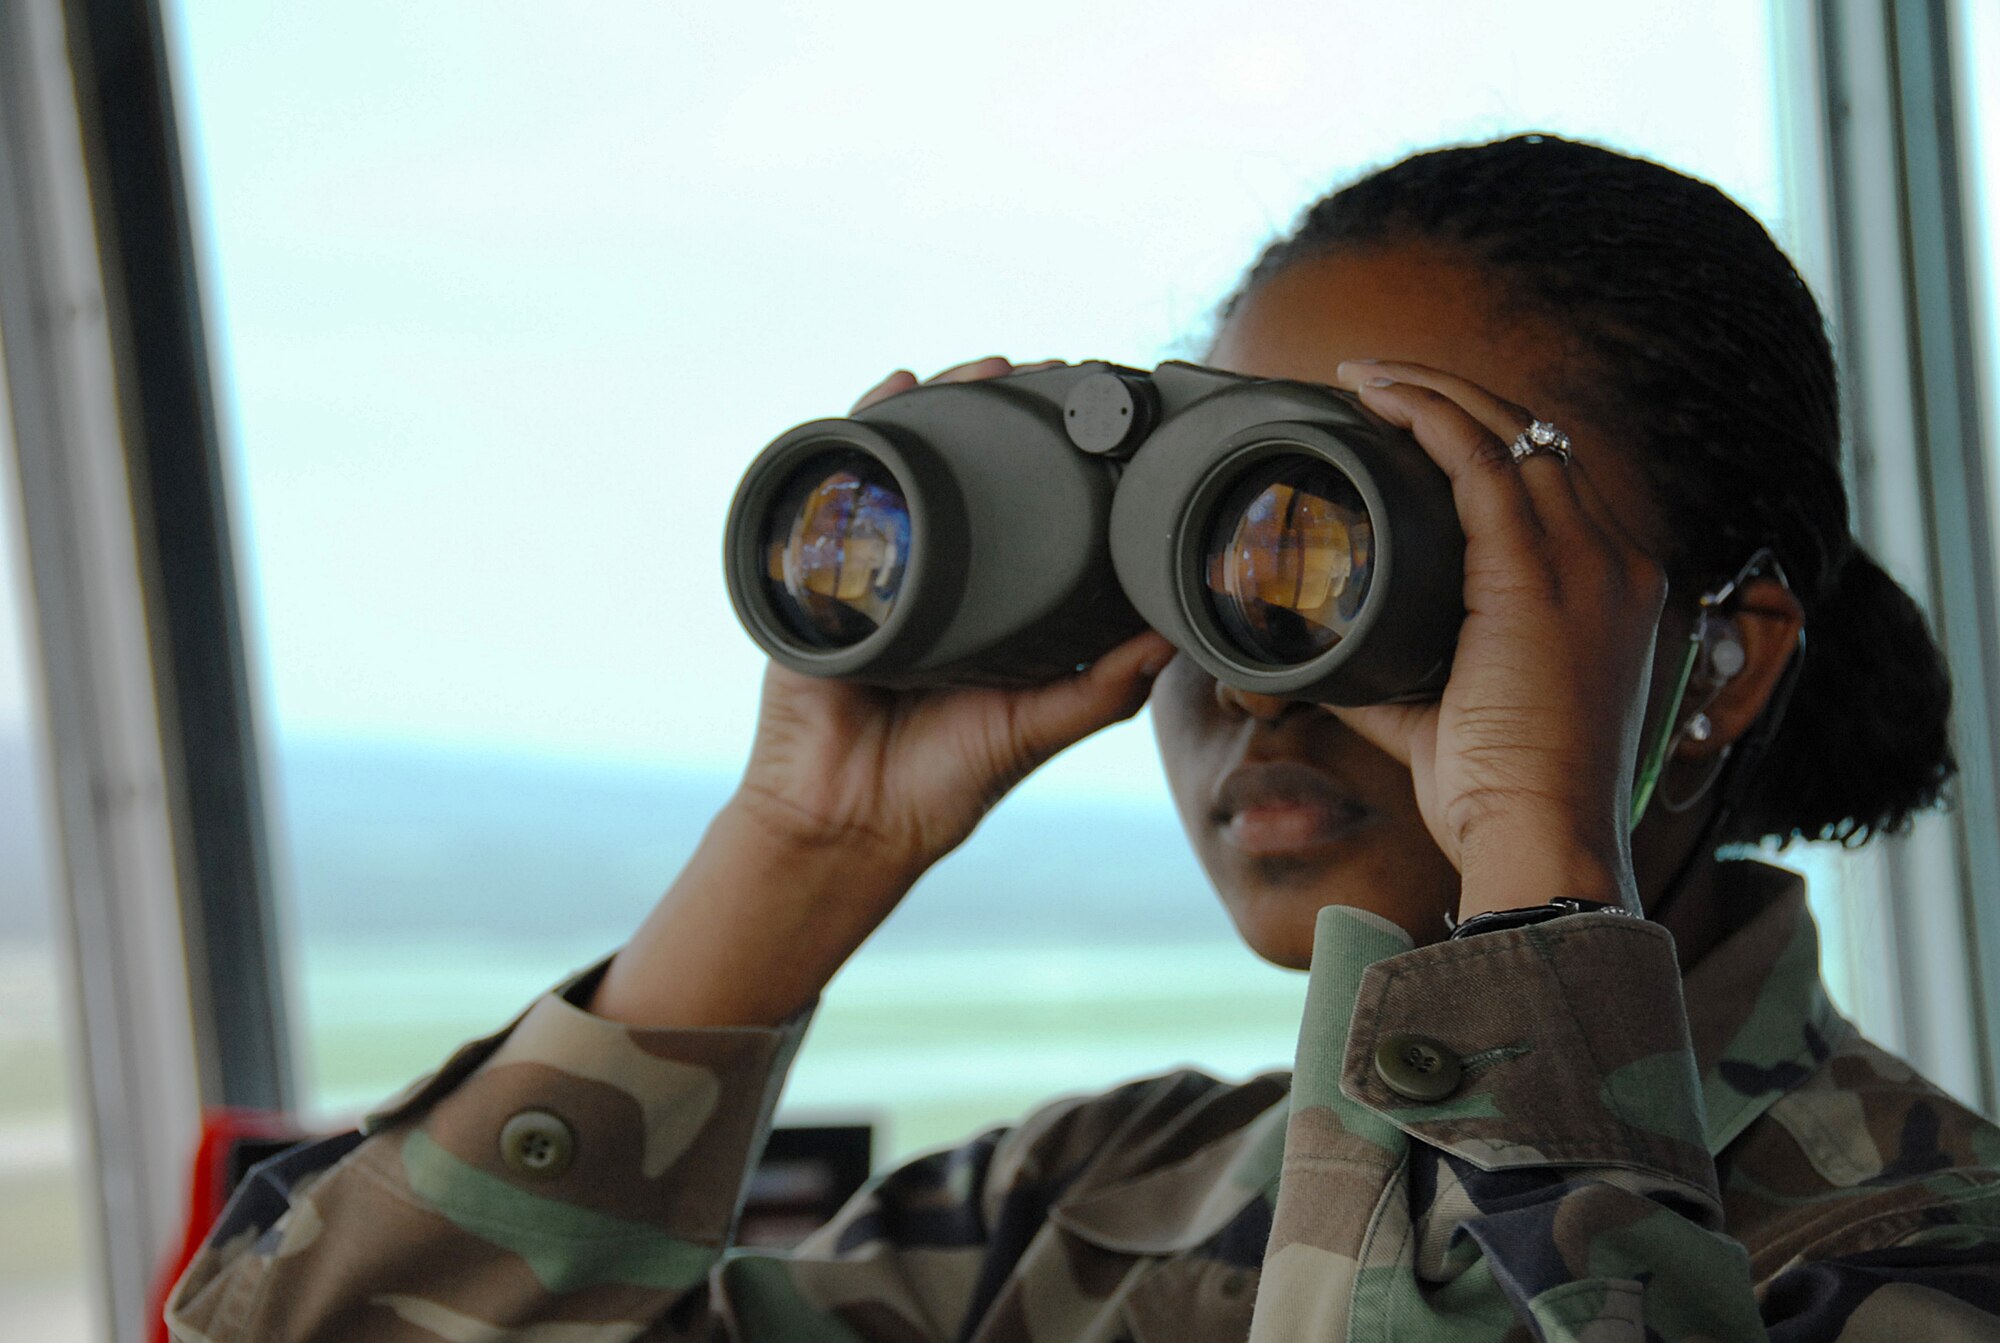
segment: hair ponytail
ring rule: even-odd
[[[1938,803],[1957,768],[1950,738],[1951,685],[1945,661],[1916,602],[1859,546],[1852,547],[1808,616],[1803,667],[1782,724],[1730,828],[1735,838],[1826,839],[1857,846],[1877,834],[1905,830],[1914,814]]]
[[[1522,311],[1536,313],[1580,354],[1565,393],[1634,447],[1669,535],[1665,563],[1674,593],[1705,592],[1764,546],[1778,555],[1806,612],[1806,657],[1778,733],[1744,785],[1743,800],[1720,840],[1827,838],[1858,844],[1937,803],[1956,770],[1949,734],[1950,684],[1945,664],[1915,603],[1852,540],[1841,468],[1837,377],[1822,315],[1802,279],[1759,223],[1718,189],[1651,162],[1546,135],[1418,154],[1316,201],[1291,234],[1268,247],[1222,312],[1294,263],[1346,248],[1422,242],[1453,250],[1485,269]]]

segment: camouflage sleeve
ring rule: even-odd
[[[1371,965],[1357,992],[1354,1032],[1343,1060],[1342,1091],[1412,1139],[1412,1192],[1431,1238],[1417,1253],[1416,1275],[1457,1276],[1474,1269],[1513,1318],[1541,1337],[1564,1338],[1594,1330],[1616,1337],[1613,1321],[1669,1339],[1763,1337],[1743,1248],[1719,1233],[1723,1221],[1715,1168],[1705,1145],[1701,1098],[1672,939],[1657,924],[1599,914],[1429,947]],[[1394,1089],[1395,1073],[1380,1064],[1394,1051],[1391,1035],[1448,1038],[1463,1070],[1458,1087],[1441,1101],[1414,1100]]]
[[[1227,1086],[1184,1073],[1045,1108],[1018,1127],[916,1162],[872,1184],[826,1229],[790,1256],[729,1248],[742,1191],[803,1022],[778,1030],[648,1031],[594,1019],[560,994],[541,999],[509,1032],[469,1046],[360,1133],[291,1153],[259,1169],[174,1293],[169,1320],[182,1343],[445,1340],[455,1343],[620,1343],[639,1338],[942,1341],[977,1319],[984,1338],[1109,1339],[1128,1312],[1150,1339],[1242,1337],[1199,1324],[1208,1288],[1226,1305],[1242,1273],[1262,1263],[1249,1329],[1254,1340],[1427,1338],[1593,1340],[2000,1338],[2000,1199],[1991,1180],[1939,1168],[1919,1132],[1894,1165],[1797,1211],[1798,1236],[1752,1255],[1727,1233],[1672,944],[1656,926],[1596,915],[1414,951],[1395,925],[1355,909],[1323,911],[1289,1103],[1279,1081]],[[1808,1203],[1768,1172],[1761,1198]]]
[[[1658,926],[1612,916],[1577,916],[1546,925],[1411,950],[1399,931],[1355,910],[1323,912],[1274,1223],[1252,1338],[1429,1337],[1680,1340],[2000,1338],[1993,1233],[1983,1213],[1956,1210],[1927,1242],[1911,1223],[1848,1239],[1837,1257],[1800,1260],[1760,1281],[1744,1246],[1727,1235],[1671,938]]]
[[[1156,1152],[1199,1133],[1232,1134],[1283,1098],[1275,1078],[1233,1088],[1187,1071],[1048,1104],[1017,1125],[916,1160],[869,1183],[828,1225],[791,1253],[730,1246],[743,1188],[803,1022],[778,1030],[636,1030],[587,1015],[558,992],[538,1001],[509,1032],[471,1044],[358,1132],[291,1151],[255,1170],[172,1295],[168,1323],[180,1343],[349,1343],[624,1343],[639,1338],[784,1343],[920,1342],[958,1337],[964,1319],[989,1315],[1022,1329],[1026,1312],[1094,1318],[1116,1313],[1102,1281],[1070,1270],[1074,1246],[1023,1290],[1019,1264],[1056,1204],[1088,1175],[1149,1169]]]
[[[570,1002],[594,979],[542,998],[506,1033],[466,1046],[440,1071],[355,1134],[294,1151],[260,1169],[239,1193],[169,1301],[170,1330],[183,1342],[535,1338],[601,1343],[637,1338],[701,1288],[724,1251],[803,1019],[779,1029],[642,1030],[595,1018]]]

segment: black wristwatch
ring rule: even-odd
[[[1461,922],[1447,921],[1450,926],[1449,940],[1457,940],[1481,934],[1529,926],[1572,915],[1590,913],[1608,913],[1640,918],[1625,906],[1565,897],[1560,897],[1544,905],[1481,913]]]

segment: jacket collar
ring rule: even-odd
[[[1772,1105],[1803,1082],[1853,1030],[1832,1007],[1818,973],[1818,940],[1801,878],[1787,870],[1753,862],[1731,863],[1726,877],[1732,902],[1752,912],[1684,976],[1683,988],[1704,1101],[1706,1145],[1716,1155]],[[1155,1256],[1183,1253],[1212,1240],[1261,1196],[1274,1202],[1289,1106],[1277,1102],[1242,1129],[1179,1160],[1057,1202],[1050,1219],[1093,1245],[1120,1253]]]
[[[1781,1097],[1802,1084],[1854,1030],[1834,1009],[1820,977],[1818,934],[1808,908],[1802,878],[1786,870],[1748,861],[1728,865],[1729,900],[1751,911],[1723,941],[1686,972],[1683,989],[1704,1099],[1706,1142],[1712,1156],[1720,1152]]]

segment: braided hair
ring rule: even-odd
[[[1805,611],[1807,647],[1784,721],[1719,841],[1834,839],[1857,845],[1937,803],[1957,769],[1949,736],[1949,675],[1919,609],[1851,536],[1840,457],[1838,386],[1824,320],[1804,281],[1758,222],[1716,188],[1651,162],[1552,136],[1533,135],[1419,154],[1328,195],[1309,207],[1291,234],[1269,245],[1222,310],[1225,319],[1250,293],[1294,264],[1332,252],[1417,242],[1445,247],[1482,267],[1511,304],[1555,323],[1584,355],[1565,397],[1641,449],[1643,470],[1673,546],[1661,559],[1673,593],[1698,594],[1730,576],[1760,546],[1775,551]]]

